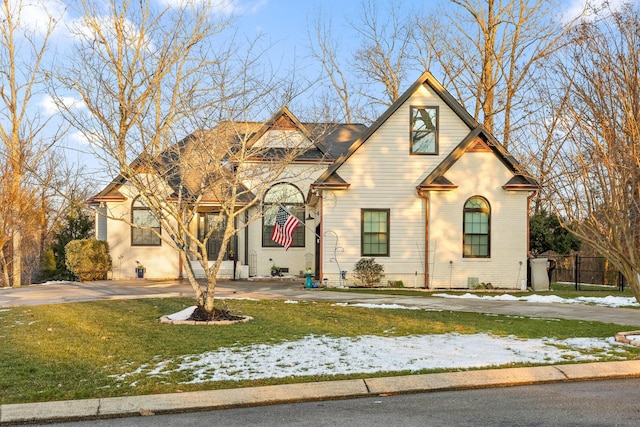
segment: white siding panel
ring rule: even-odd
[[[430,288],[467,288],[468,278],[477,278],[480,283],[491,283],[493,287],[519,289],[526,278],[527,246],[527,192],[505,191],[502,187],[511,177],[510,173],[492,153],[466,153],[446,174],[447,178],[459,186],[456,190],[445,192],[433,192],[430,201]],[[462,258],[463,208],[467,199],[476,195],[486,197],[491,207],[491,258]]]
[[[113,265],[113,275],[114,279],[136,278],[136,261],[142,263],[146,269],[145,278],[174,279],[178,277],[179,268],[177,252],[164,242],[159,246],[131,246],[131,228],[126,222],[115,219],[108,219],[107,238]],[[108,207],[108,213],[111,217],[130,219],[131,199],[121,202],[109,202]]]
[[[405,286],[424,286],[425,201],[417,195],[416,188],[435,167],[466,137],[470,130],[459,118],[439,97],[422,87],[384,123],[338,170],[338,174],[350,184],[349,190],[326,192],[323,204],[324,237],[323,246],[325,257],[323,261],[323,274],[328,280],[329,285],[346,284],[339,281],[339,269],[352,272],[355,264],[360,258],[361,230],[360,221],[362,208],[390,208],[390,257],[378,257],[376,261],[384,265],[387,274],[384,280],[402,280]],[[410,110],[410,106],[439,106],[439,155],[410,155]],[[336,244],[335,232],[339,251],[334,251]],[[347,275],[349,281],[353,276]]]

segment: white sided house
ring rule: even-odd
[[[285,106],[266,123],[254,124],[253,143],[265,144],[277,150],[283,140],[300,139],[308,146],[270,186],[253,209],[263,217],[252,222],[234,237],[229,258],[218,276],[244,278],[269,275],[274,264],[295,276],[310,268],[318,281],[328,286],[357,285],[352,271],[360,258],[373,258],[386,269],[382,285],[402,283],[404,287],[465,288],[491,284],[493,288],[520,289],[526,288],[530,201],[539,185],[482,125],[476,122],[427,71],[370,127],[349,124],[333,125],[300,122]],[[153,218],[124,178],[118,177],[90,201],[96,208],[96,236],[109,242],[114,278],[134,278],[136,262],[144,263],[146,278],[178,278],[184,274],[177,252],[153,232],[132,227],[129,223],[153,224]],[[302,221],[294,233],[292,246],[286,251],[271,240],[278,203]],[[214,200],[204,203],[193,225],[201,235],[219,211]],[[215,233],[208,243],[209,258],[214,259],[220,249]],[[250,191],[256,183],[243,182]],[[131,221],[118,221],[119,216]]]

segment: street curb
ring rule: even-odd
[[[468,371],[335,381],[279,385],[207,391],[66,401],[0,405],[0,424],[104,418],[122,416],[149,415],[163,413],[232,408],[310,401],[329,400],[395,394],[537,384],[566,381],[580,381],[600,379],[611,379],[640,377],[640,360],[591,363]]]

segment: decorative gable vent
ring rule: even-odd
[[[467,148],[466,152],[491,152],[491,148],[483,141],[478,138]]]

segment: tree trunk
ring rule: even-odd
[[[15,288],[21,287],[22,281],[22,263],[21,234],[19,230],[14,230],[13,238],[12,257],[12,286]]]

